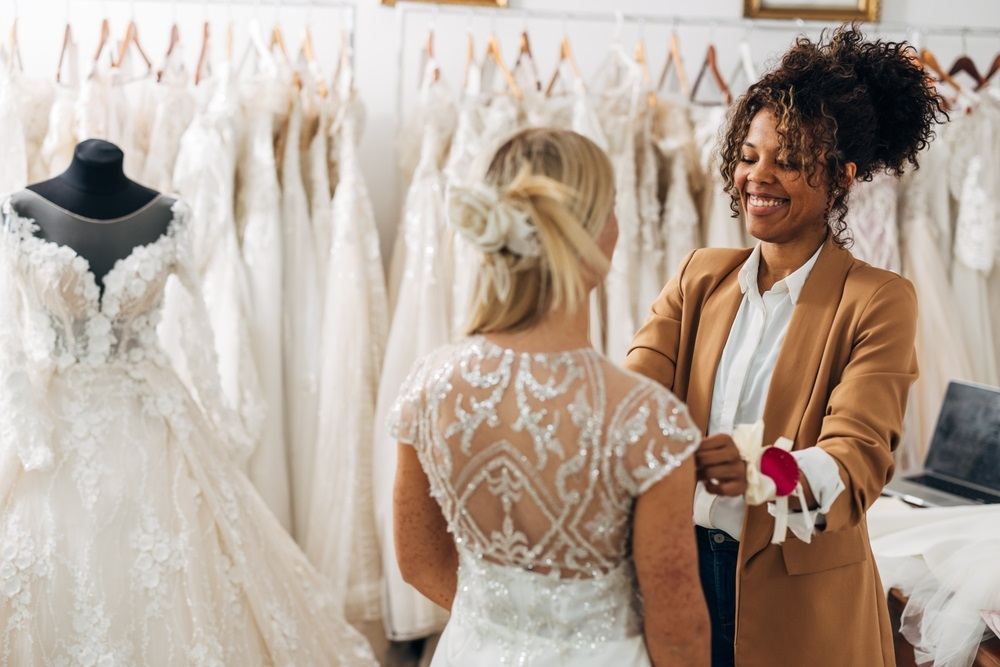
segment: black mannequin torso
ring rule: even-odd
[[[39,227],[37,234],[40,238],[71,248],[88,262],[99,284],[118,260],[128,256],[134,247],[151,243],[166,232],[173,216],[171,209],[173,200],[128,179],[122,169],[124,153],[113,144],[102,140],[88,139],[77,145],[72,163],[65,172],[49,180],[29,185],[25,188],[38,196],[17,196],[13,202],[19,214],[35,220]]]

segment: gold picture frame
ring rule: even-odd
[[[879,20],[880,0],[744,0],[744,16],[751,18],[848,21],[855,20],[873,22]]]
[[[506,8],[508,5],[508,0],[408,0],[427,3],[451,5],[462,5],[486,7]],[[396,5],[396,0],[381,0],[381,4],[391,6]]]

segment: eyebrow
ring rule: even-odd
[[[756,148],[758,147],[754,144],[748,141],[744,141],[746,142],[743,142],[743,146],[752,148]]]

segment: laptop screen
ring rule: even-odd
[[[952,381],[949,385],[941,408],[925,466],[926,469],[993,490],[1000,491],[1000,389],[968,384]]]

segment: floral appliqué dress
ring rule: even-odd
[[[322,581],[238,467],[252,447],[237,418],[221,402],[211,331],[190,265],[187,243],[188,212],[184,203],[163,197],[156,205],[170,206],[173,216],[167,232],[149,245],[136,247],[104,277],[102,291],[87,261],[70,248],[36,237],[37,223],[19,215],[10,198],[3,203],[0,237],[0,666],[230,665],[376,665],[367,642],[345,622]],[[156,328],[166,300],[177,299],[168,312],[181,314],[189,383],[182,382],[161,346]]]

